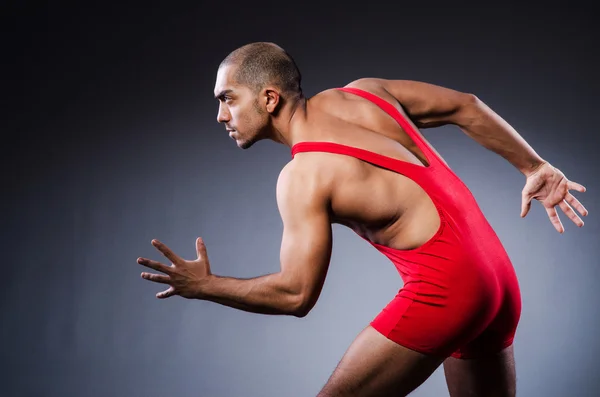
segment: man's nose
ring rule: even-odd
[[[220,105],[217,117],[217,121],[220,123],[225,123],[229,121],[230,121],[230,117],[229,113],[224,107]]]

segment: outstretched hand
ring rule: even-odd
[[[532,199],[536,199],[544,206],[552,224],[559,233],[564,233],[564,228],[555,207],[558,205],[562,210],[577,226],[582,227],[584,223],[574,209],[578,211],[582,216],[587,216],[588,212],[584,207],[568,190],[575,190],[582,193],[586,191],[585,187],[575,182],[568,180],[560,170],[545,162],[534,172],[527,176],[526,184],[522,191],[522,200],[521,217],[525,217],[530,209]]]
[[[171,266],[152,260],[144,258],[138,258],[137,263],[161,272],[165,274],[140,273],[142,278],[159,283],[166,284],[170,286],[167,290],[157,293],[156,298],[163,299],[175,295],[179,295],[185,298],[198,298],[202,287],[211,275],[210,266],[207,255],[206,248],[202,239],[198,238],[196,242],[197,259],[193,260],[185,260],[174,253],[171,249],[161,242],[157,240],[152,240],[152,245],[160,251],[165,257],[171,261]]]

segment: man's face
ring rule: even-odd
[[[217,121],[224,124],[231,138],[235,140],[238,146],[243,149],[249,148],[257,141],[263,138],[264,132],[269,119],[269,113],[260,107],[257,95],[248,87],[237,84],[234,77],[236,69],[236,65],[228,65],[222,67],[218,70],[214,92],[216,98],[219,102],[219,109],[217,117]]]

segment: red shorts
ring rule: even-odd
[[[519,322],[521,311],[521,297],[516,275],[509,260],[495,261],[495,266],[482,265],[481,261],[474,263],[465,256],[463,261],[457,260],[457,255],[452,260],[428,255],[436,249],[435,245],[444,246],[447,252],[449,240],[454,238],[446,235],[443,224],[438,235],[429,244],[413,252],[401,252],[403,262],[395,261],[406,283],[395,297],[371,323],[372,327],[389,339],[405,347],[425,354],[443,357],[470,358],[482,357],[496,353],[511,345]],[[376,245],[378,249],[394,260],[394,250]]]

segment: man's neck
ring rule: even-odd
[[[301,96],[292,103],[290,103],[286,109],[285,107],[273,122],[273,131],[274,135],[272,140],[285,145],[291,148],[300,138],[298,137],[299,133],[302,129],[302,125],[306,124],[307,104],[307,99],[303,96]]]

